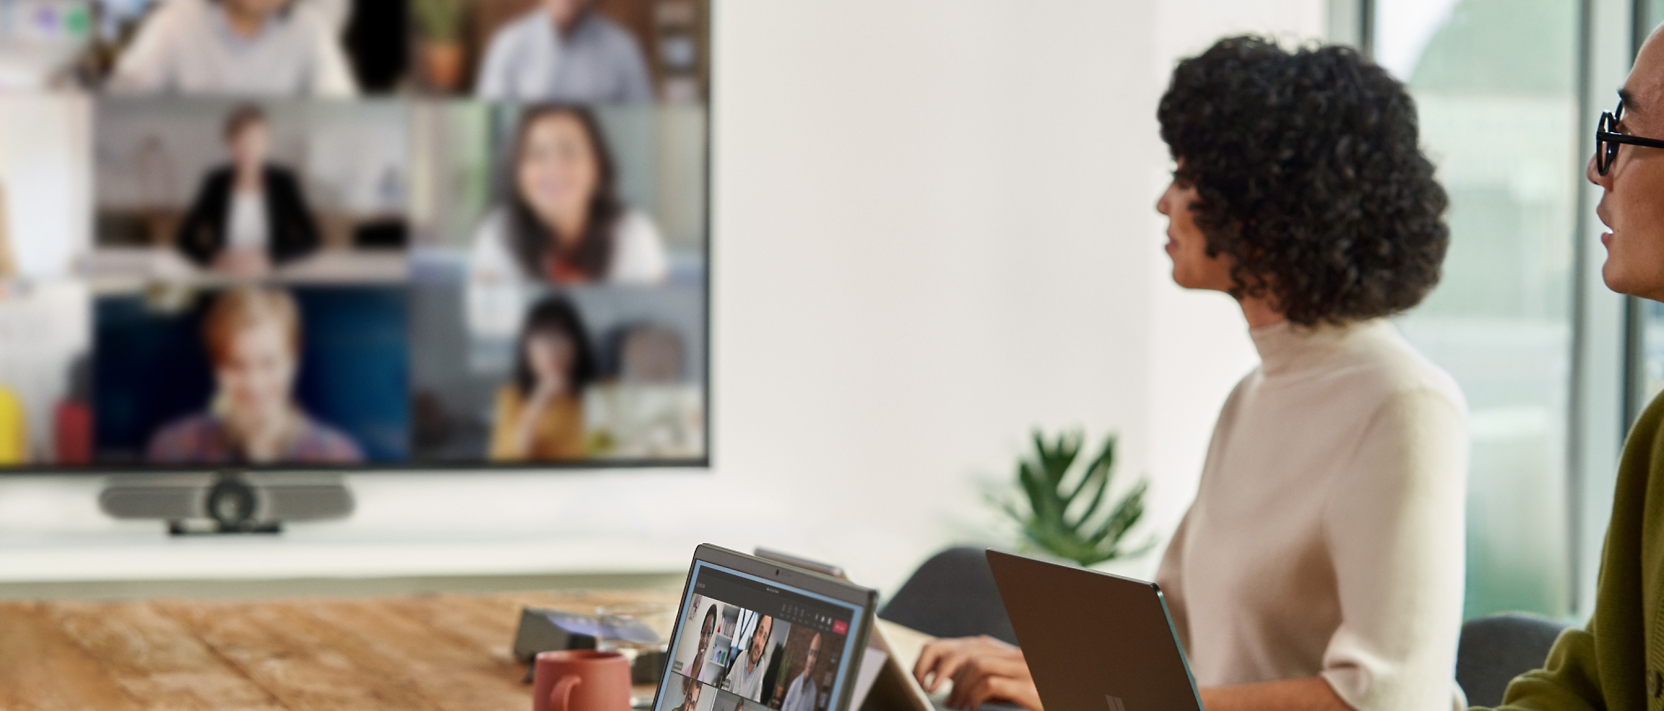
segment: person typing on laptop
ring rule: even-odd
[[[1654,398],[1631,429],[1622,454],[1597,589],[1595,610],[1585,628],[1567,630],[1558,638],[1542,668],[1525,673],[1509,684],[1500,708],[1507,711],[1641,711],[1664,707],[1664,534],[1664,394]],[[1616,292],[1654,301],[1664,301],[1664,37],[1656,27],[1642,46],[1624,86],[1618,108],[1597,125],[1596,154],[1587,165],[1586,178],[1604,190],[1596,212],[1610,231],[1601,237],[1608,254],[1601,271],[1606,286]]]
[[[1158,110],[1161,134],[1178,165],[1157,209],[1169,218],[1167,251],[1180,287],[1227,292],[1239,302],[1262,362],[1230,393],[1216,425],[1196,498],[1169,544],[1157,578],[1207,711],[1420,711],[1464,705],[1453,675],[1463,593],[1463,522],[1467,451],[1465,401],[1452,379],[1417,353],[1386,318],[1415,307],[1436,284],[1450,236],[1442,217],[1448,200],[1419,144],[1415,106],[1402,85],[1355,51],[1340,47],[1303,47],[1290,52],[1263,38],[1235,36],[1178,65]],[[988,700],[1008,700],[1037,711],[1042,706],[1021,650],[988,638],[934,641],[920,656],[914,675],[933,694],[951,679],[950,706],[972,708]]]

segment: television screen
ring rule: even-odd
[[[708,461],[708,0],[0,0],[0,467],[14,471],[268,469],[698,466]]]

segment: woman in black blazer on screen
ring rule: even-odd
[[[203,180],[196,197],[178,232],[176,246],[184,255],[201,267],[236,276],[255,277],[266,275],[275,266],[309,255],[319,247],[321,238],[294,172],[267,162],[268,130],[264,113],[250,105],[234,109],[225,122],[225,138],[232,156],[232,164],[210,171]]]

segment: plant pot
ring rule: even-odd
[[[428,85],[434,89],[452,93],[460,88],[465,57],[462,45],[458,42],[422,42],[419,46],[418,54],[423,77]]]

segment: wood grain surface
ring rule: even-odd
[[[652,591],[562,593],[448,594],[380,598],[253,601],[148,600],[115,602],[0,602],[0,711],[113,711],[280,710],[523,711],[530,709],[530,686],[521,683],[526,670],[509,652],[521,608],[529,605],[592,614],[596,606],[629,602],[675,602],[674,594]]]

